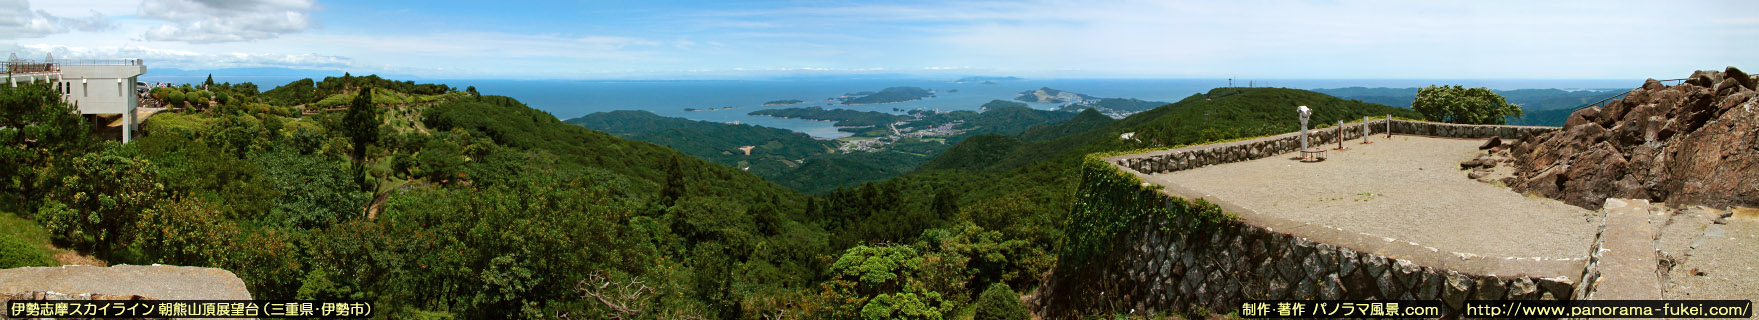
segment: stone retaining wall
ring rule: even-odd
[[[1215,202],[1224,210],[1241,216],[1216,230],[1181,233],[1170,230],[1203,230],[1190,217],[1154,218],[1137,223],[1138,228],[1120,238],[1102,259],[1078,269],[1060,268],[1047,278],[1033,307],[1045,318],[1062,319],[1115,314],[1157,315],[1172,312],[1234,313],[1244,299],[1328,299],[1443,300],[1447,317],[1457,317],[1465,299],[1572,299],[1588,258],[1552,260],[1533,258],[1456,256],[1412,243],[1368,238],[1364,235],[1257,214],[1229,203]],[[1147,173],[1160,173],[1287,154],[1299,150],[1299,132],[1276,136],[1106,158],[1107,162],[1148,182]],[[1391,120],[1392,133],[1461,138],[1522,138],[1558,128],[1542,127],[1457,125],[1415,121]],[[1170,188],[1161,191],[1168,207],[1177,210],[1186,199],[1198,199],[1188,191]],[[1311,145],[1337,144],[1338,130],[1328,128],[1309,132]],[[1363,132],[1359,122],[1344,125],[1343,139],[1359,139]],[[1384,134],[1388,129],[1387,120],[1369,120],[1371,133]]]
[[[1242,141],[1204,145],[1108,158],[1108,161],[1145,173],[1160,173],[1183,170],[1218,164],[1258,159],[1297,151],[1300,147],[1300,132],[1293,132],[1285,134]],[[1392,120],[1391,130],[1395,134],[1401,134],[1456,138],[1470,138],[1481,139],[1495,136],[1506,139],[1518,139],[1560,129],[1555,127],[1487,125],[1466,125],[1404,120]],[[1309,147],[1321,147],[1337,143],[1338,130],[1334,127],[1309,131]],[[1362,135],[1361,121],[1344,124],[1343,137],[1347,140],[1359,139]],[[1370,133],[1384,134],[1388,130],[1387,119],[1368,120]]]
[[[1351,248],[1260,226],[1246,220],[1231,221],[1218,232],[1198,232],[1183,234],[1171,231],[1197,222],[1178,218],[1149,220],[1123,238],[1102,261],[1078,270],[1056,270],[1041,291],[1055,293],[1036,303],[1039,314],[1051,319],[1070,319],[1124,313],[1147,315],[1204,311],[1221,314],[1235,312],[1244,299],[1325,299],[1444,300],[1444,313],[1454,318],[1466,299],[1532,299],[1567,300],[1576,296],[1574,277],[1515,274],[1480,274],[1420,263],[1406,253],[1380,254],[1381,250]]]

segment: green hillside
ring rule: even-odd
[[[956,128],[967,130],[966,136],[993,133],[1008,135],[1018,135],[1033,126],[1061,123],[1075,117],[1076,113],[1070,112],[1052,111],[1032,109],[1021,103],[996,100],[985,104],[982,109],[985,110],[977,117],[966,121]]]
[[[1088,131],[1102,127],[1114,121],[1114,119],[1104,115],[1095,109],[1084,109],[1073,118],[1058,124],[1034,126],[1022,132],[1017,136],[1020,140],[1031,142],[1051,140]]]

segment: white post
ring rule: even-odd
[[[1392,130],[1392,125],[1393,119],[1391,115],[1392,114],[1387,114],[1386,126],[1387,128],[1386,132],[1386,136],[1389,140],[1391,138]]]
[[[1365,142],[1367,142],[1367,138],[1370,134],[1369,123],[1369,116],[1364,116],[1362,127],[1362,137]]]

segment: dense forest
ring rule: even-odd
[[[741,170],[666,147],[572,125],[510,98],[364,76],[300,80],[259,94],[252,85],[209,85],[196,101],[180,100],[181,111],[156,115],[144,123],[144,136],[127,145],[93,139],[85,122],[44,83],[0,90],[0,233],[0,267],[55,264],[48,256],[63,249],[112,263],[211,266],[236,272],[257,299],[366,299],[386,318],[542,318],[560,315],[594,319],[781,318],[870,319],[1024,318],[1018,296],[1032,292],[1057,261],[1082,154],[1209,142],[1294,131],[1293,105],[1313,106],[1318,124],[1388,114],[1415,117],[1408,109],[1349,101],[1302,90],[1224,88],[1115,121],[1093,112],[1041,114],[1000,105],[967,122],[988,130],[964,139],[904,175],[810,196]],[[868,173],[823,167],[805,175],[859,175]],[[1012,121],[1039,121],[1038,125],[1003,125]],[[319,102],[347,101],[331,109]]]

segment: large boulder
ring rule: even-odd
[[[1759,164],[1759,92],[1753,88],[1754,78],[1731,67],[1724,71],[1697,71],[1678,85],[1668,86],[1651,79],[1619,100],[1612,101],[1600,108],[1588,108],[1574,112],[1563,129],[1517,142],[1510,150],[1516,172],[1512,178],[1503,180],[1517,190],[1547,196],[1590,209],[1598,209],[1607,197],[1646,199],[1671,205],[1759,206]]]
[[[1750,90],[1759,90],[1759,84],[1756,84],[1757,81],[1751,76],[1732,66],[1728,66],[1724,71],[1725,77],[1737,80],[1740,84]]]

